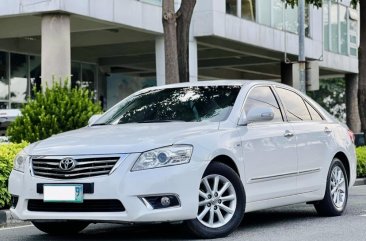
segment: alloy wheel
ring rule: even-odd
[[[212,174],[214,175],[209,175],[203,178],[201,181],[199,193],[199,206],[197,218],[204,226],[211,228],[218,228],[223,226],[229,222],[234,215],[236,209],[237,201],[237,196],[234,187],[230,181],[223,176],[216,174]]]
[[[334,205],[337,209],[343,209],[346,199],[346,187],[345,178],[344,174],[342,170],[339,166],[335,166],[332,171],[331,173],[330,184],[330,188],[331,198]]]

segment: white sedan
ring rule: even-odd
[[[101,116],[93,117],[88,127],[60,134],[33,144],[23,150],[15,159],[9,183],[9,190],[12,196],[11,212],[20,219],[32,221],[35,226],[46,233],[55,234],[75,233],[81,231],[90,223],[106,222],[117,223],[174,222],[183,221],[194,234],[202,238],[214,238],[226,236],[238,227],[247,212],[302,202],[313,204],[321,216],[340,216],[346,208],[348,196],[348,187],[353,185],[356,175],[356,163],[353,133],[332,117],[310,98],[287,86],[273,82],[251,81],[204,81],[193,83],[186,83],[155,87],[142,90],[124,99]]]

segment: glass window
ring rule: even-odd
[[[110,73],[107,78],[107,109],[113,106],[121,100],[134,93],[142,89],[149,87],[156,86],[156,78],[140,77],[136,76],[132,76],[120,73]]]
[[[291,91],[281,88],[276,88],[277,92],[281,99],[283,104],[285,105],[287,117],[289,121],[296,121],[311,120],[311,118],[308,110],[302,98],[297,94]]]
[[[340,50],[341,54],[348,55],[348,32],[347,21],[348,17],[347,13],[347,9],[345,6],[341,5],[339,5],[339,12],[340,36]]]
[[[256,5],[256,1],[254,0],[242,0],[242,4],[241,9],[242,18],[249,20],[255,21],[256,17],[255,18],[256,8],[255,10]]]
[[[12,53],[10,57],[10,67],[11,65],[10,72],[10,98],[12,102],[26,102],[28,95],[29,91],[28,76],[28,64],[27,57],[26,55],[18,54],[14,54]]]
[[[9,98],[9,90],[8,71],[8,54],[4,52],[0,52],[0,99],[4,100],[8,100]]]
[[[273,122],[282,122],[283,118],[278,104],[277,101],[274,96],[272,90],[268,87],[255,87],[254,89],[250,91],[249,95],[245,103],[244,108],[244,109],[247,114],[249,110],[254,107],[268,107],[272,109],[274,113],[274,117]]]
[[[285,12],[285,29],[290,32],[297,33],[298,33],[298,8],[296,4],[293,8],[289,5],[286,5]]]
[[[31,94],[31,98],[33,98],[35,94],[34,91],[35,88],[37,92],[41,90],[41,57],[39,56],[31,56],[29,57],[30,63],[29,61],[30,72],[30,76]]]
[[[160,5],[161,7],[162,3],[162,0],[142,0],[142,2],[150,3],[156,5]]]
[[[109,111],[96,122],[95,125],[116,124],[121,124],[137,122],[138,123],[179,121],[192,122],[201,122],[205,121],[214,122],[224,121],[229,115],[240,90],[240,86],[203,86],[201,87],[186,87],[176,88],[154,89],[149,90],[135,94],[124,100]]]
[[[237,8],[238,10],[237,4],[237,0],[226,0],[226,13],[229,14],[237,16]]]
[[[81,65],[80,63],[72,62],[71,67],[71,87],[74,88],[78,86],[81,86]]]
[[[271,26],[271,0],[259,0],[261,1],[256,1],[257,3],[257,19],[258,23],[266,25]]]
[[[320,121],[323,120],[323,119],[317,111],[305,101],[307,107],[310,113],[312,120],[316,121]]]
[[[26,103],[11,103],[11,109],[21,109],[24,105]]]
[[[96,83],[96,66],[91,64],[82,64],[82,77],[81,86],[82,88],[86,88],[93,93],[96,88],[95,89]]]
[[[339,39],[338,22],[338,4],[332,0],[330,11],[330,15],[331,33],[331,51],[337,53],[339,52],[339,42],[338,37]]]
[[[0,109],[8,109],[8,107],[9,103],[7,102],[0,102]]]
[[[281,29],[282,31],[283,27],[283,13],[284,9],[283,7],[284,5],[282,0],[273,0],[272,6],[273,18],[272,25],[274,28]]]
[[[329,0],[324,0],[323,5],[323,12],[324,30],[324,46],[325,50],[330,50],[329,41],[329,30],[330,26],[329,11]]]
[[[313,5],[305,4],[305,36],[307,37],[311,37],[310,26],[310,6],[311,6]]]

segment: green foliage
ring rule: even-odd
[[[320,87],[318,91],[311,91],[306,94],[313,99],[325,109],[330,113],[341,121],[345,122],[346,115],[345,110],[346,109],[345,102],[345,79],[336,78],[334,79],[326,79],[320,80]]]
[[[43,92],[36,92],[34,100],[30,100],[21,110],[22,116],[18,117],[8,128],[7,134],[12,142],[17,142],[26,141],[31,143],[37,141],[47,138],[55,134],[79,128],[86,126],[89,119],[92,115],[103,112],[99,104],[94,104],[91,98],[91,93],[87,89],[77,88],[69,89],[67,83],[61,84],[55,83],[52,89],[48,88]]]
[[[366,177],[366,146],[364,146],[356,148],[357,162],[357,177],[361,178],[362,177]]]
[[[11,143],[5,143],[0,145],[0,209],[3,208],[8,207],[10,204],[10,195],[8,192],[8,179],[11,171],[13,167],[13,161],[15,157],[22,149],[28,145],[28,143],[24,142],[23,142],[19,144]]]

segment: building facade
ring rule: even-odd
[[[0,0],[1,5],[0,12],[0,108],[18,108],[31,97],[35,88],[52,84],[52,80],[69,77],[72,86],[81,86],[89,89],[95,93],[95,98],[102,101],[105,109],[110,107],[123,98],[139,89],[165,83],[164,52],[161,0]],[[298,43],[297,8],[288,7],[280,0],[198,0],[195,8],[191,26],[190,46],[190,81],[197,81],[209,79],[263,79],[277,81],[283,80],[283,65],[297,61]],[[306,31],[305,52],[307,60],[319,63],[319,78],[337,77],[358,73],[357,51],[359,38],[358,12],[350,7],[350,1],[324,0],[322,9],[310,5],[306,7]]]

